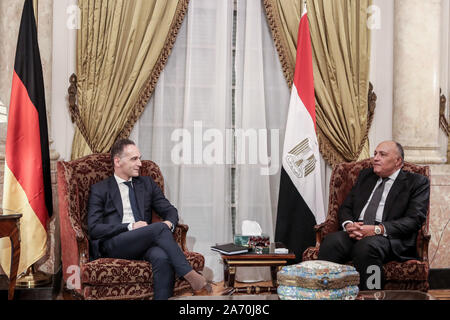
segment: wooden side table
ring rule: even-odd
[[[252,252],[247,254],[227,255],[221,255],[224,266],[224,284],[239,291],[245,290],[248,293],[272,292],[276,292],[277,284],[277,272],[284,266],[288,264],[288,260],[295,260],[295,254],[291,252],[284,254],[274,254],[274,246],[272,243],[269,253],[257,254]],[[236,267],[264,267],[266,266],[271,268],[272,286],[267,288],[256,287],[236,288],[235,283]],[[279,243],[276,247],[280,247]]]
[[[8,300],[12,300],[14,296],[14,291],[16,283],[17,273],[19,264],[20,252],[20,219],[22,216],[22,214],[5,215],[0,214],[0,237],[9,237],[11,242],[11,257],[10,278],[8,296]]]

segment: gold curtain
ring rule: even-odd
[[[72,160],[92,153],[107,152],[118,137],[127,137],[143,111],[154,89],[171,51],[188,6],[189,0],[78,0],[81,13],[81,27],[78,32],[77,45],[77,69],[78,85],[77,90],[78,106],[70,112],[77,125],[72,148]]]
[[[332,165],[343,161],[354,161],[358,159],[369,157],[368,136],[373,110],[369,110],[368,98],[369,88],[370,54],[370,31],[366,24],[368,17],[366,10],[371,4],[372,0],[307,0],[308,17],[310,25],[313,52],[314,77],[316,97],[316,112],[319,144],[321,153],[328,163]],[[303,9],[304,0],[264,0],[266,14],[288,85],[292,86],[295,64],[298,27]]]

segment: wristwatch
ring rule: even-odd
[[[380,235],[382,232],[382,230],[380,226],[376,225],[374,229],[374,231],[376,235]]]

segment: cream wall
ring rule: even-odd
[[[371,67],[370,80],[378,97],[374,120],[369,135],[370,149],[372,155],[377,143],[394,138],[393,131],[394,95],[405,89],[400,87],[395,93],[396,87],[394,83],[394,70],[400,68],[404,71],[409,65],[398,66],[404,61],[395,61],[394,38],[397,31],[394,21],[395,17],[395,6],[403,5],[405,10],[411,10],[407,7],[416,4],[411,0],[400,1],[384,0],[374,0],[373,4],[377,9],[380,15],[380,25],[372,31]],[[430,227],[431,238],[429,250],[430,268],[450,268],[450,228],[449,224],[450,214],[450,166],[446,164],[435,164],[430,164],[431,170],[431,204]],[[434,6],[434,16],[440,23],[434,25],[435,30],[434,45],[435,54],[438,58],[427,61],[435,71],[436,87],[430,86],[432,103],[417,106],[417,108],[434,108],[435,114],[438,109],[437,85],[441,88],[448,101],[450,89],[449,72],[450,68],[449,61],[449,26],[450,6],[448,0],[438,1],[431,1],[428,5]],[[444,157],[448,139],[438,127],[436,117],[432,125],[419,124],[426,119],[420,119],[420,113],[415,112],[416,108],[409,108],[417,98],[415,90],[406,89],[406,98],[411,99],[408,106],[397,106],[409,113],[413,119],[419,119],[417,126],[436,130],[434,142],[440,149],[439,154]],[[415,19],[404,28],[412,27],[415,23],[418,30],[428,24],[423,21]],[[433,43],[421,44],[421,34],[415,33],[412,37],[416,37],[420,47],[433,45]],[[424,69],[419,69],[406,75],[407,86],[410,82],[407,77],[417,77],[417,73]],[[419,144],[422,139],[417,133],[407,129],[404,134],[418,137]],[[410,43],[406,42],[406,51],[412,55],[418,50],[410,48]],[[447,102],[446,116],[448,120],[449,108]],[[420,15],[426,15],[422,9]],[[433,15],[427,18],[433,21]],[[401,99],[398,99],[397,103],[401,103]],[[430,37],[424,40],[430,41]],[[431,11],[426,11],[429,15]]]
[[[371,68],[370,78],[378,97],[374,120],[369,136],[370,148],[372,153],[377,144],[383,140],[396,139],[405,146],[406,160],[431,166],[431,196],[430,232],[432,236],[429,249],[430,268],[450,268],[450,166],[445,163],[448,144],[448,138],[438,126],[439,87],[448,99],[449,87],[449,23],[450,9],[449,0],[431,0],[426,2],[419,0],[374,0],[373,4],[380,16],[378,28],[373,29],[372,37]],[[446,116],[448,120],[449,108],[447,102]]]
[[[392,139],[392,124],[393,102],[394,56],[394,1],[390,0],[374,0],[373,3],[374,8],[372,16],[379,25],[375,24],[372,30],[371,63],[370,80],[374,86],[374,90],[377,95],[377,103],[373,123],[369,134],[370,154],[372,155],[376,147],[379,142]]]
[[[8,37],[2,36],[0,43],[0,102],[7,108],[9,105],[10,97],[10,93],[13,71],[15,55],[15,49],[17,42],[17,38],[21,13],[22,12],[23,2],[15,0],[0,0],[0,11],[1,15],[0,24],[0,35],[8,35]],[[0,138],[1,142],[0,145],[1,149],[0,156],[4,156],[4,147],[6,135],[6,123],[0,123]]]

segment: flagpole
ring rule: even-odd
[[[36,30],[38,30],[38,24],[39,26],[38,19],[38,0],[33,0],[33,9],[35,17],[36,23]]]

